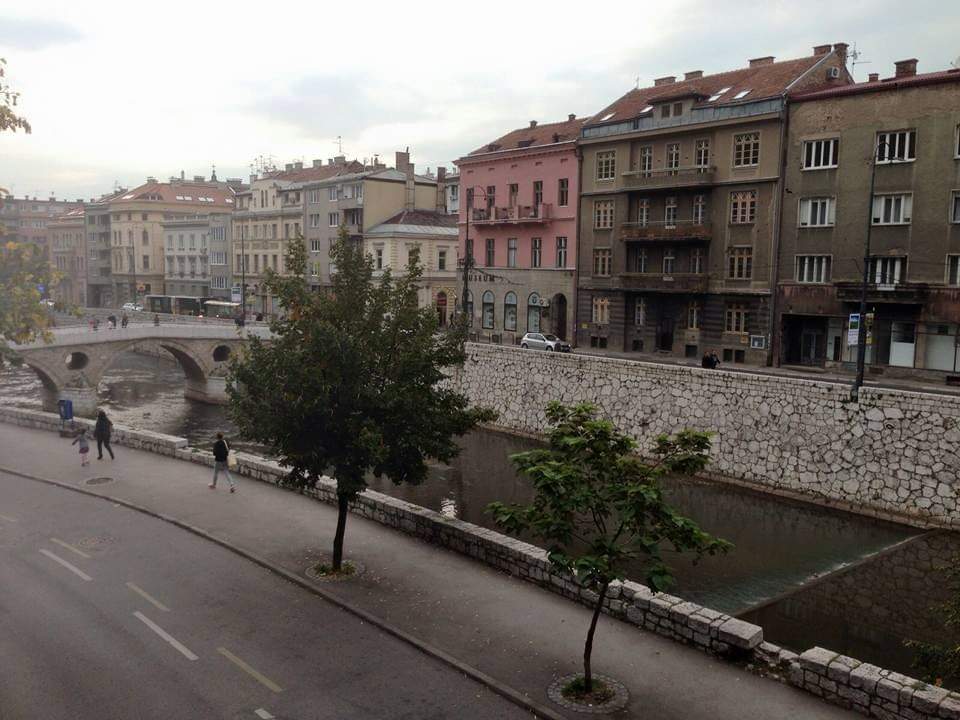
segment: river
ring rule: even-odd
[[[668,552],[666,558],[676,574],[675,595],[762,624],[767,639],[800,650],[817,645],[909,673],[910,655],[901,645],[905,638],[936,640],[943,636],[943,625],[930,606],[946,598],[941,567],[960,551],[956,534],[942,532],[923,534],[912,528],[719,483],[671,478],[664,482],[665,493],[678,508],[712,534],[730,540],[736,547],[728,556],[707,558],[697,564]],[[216,431],[225,432],[236,448],[262,452],[261,447],[237,437],[224,407],[188,402],[182,396],[184,380],[180,367],[167,359],[127,352],[107,371],[100,388],[101,404],[115,423],[187,437],[192,445],[208,447]],[[490,430],[476,430],[461,440],[462,453],[449,465],[434,465],[426,482],[418,487],[396,486],[387,479],[369,479],[372,488],[479,525],[494,528],[486,506],[495,500],[525,502],[533,496],[529,485],[515,473],[508,455],[538,446],[536,441]],[[0,402],[41,408],[41,383],[28,368],[17,368],[0,373]],[[639,563],[630,569],[630,577],[642,580],[645,568]]]

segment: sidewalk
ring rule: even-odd
[[[578,671],[590,610],[496,571],[470,559],[430,545],[352,514],[347,523],[346,554],[366,566],[364,574],[352,581],[324,584],[324,590],[390,623],[548,706],[546,687],[556,676]],[[313,556],[329,552],[336,519],[336,509],[264,483],[241,478],[237,495],[228,494],[224,482],[215,492],[207,488],[210,478],[206,467],[117,446],[115,462],[91,460],[90,467],[80,468],[74,447],[52,433],[2,424],[0,428],[0,466],[67,483],[82,484],[87,478],[109,476],[114,482],[84,487],[133,502],[192,524],[301,575]],[[712,658],[699,651],[602,616],[593,655],[594,671],[621,679],[631,692],[630,705],[615,717],[661,719],[848,718],[853,715],[809,695]]]

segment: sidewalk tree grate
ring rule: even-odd
[[[549,686],[547,690],[548,698],[565,708],[579,713],[599,715],[614,713],[626,707],[629,701],[629,694],[625,686],[620,682],[608,676],[597,673],[593,673],[594,680],[602,680],[614,693],[613,697],[601,705],[590,705],[576,702],[563,696],[562,689],[570,682],[577,678],[582,677],[583,673],[576,673],[555,679]]]
[[[323,556],[317,561],[313,562],[305,569],[304,574],[312,580],[319,582],[336,582],[354,579],[364,574],[366,568],[363,564],[355,560],[345,558],[343,561],[343,566],[352,568],[352,571],[338,575],[322,574],[317,567],[321,565],[331,566],[331,561],[329,557]]]
[[[114,479],[111,477],[93,477],[95,478],[90,478],[85,481],[85,485],[101,485],[113,482]]]

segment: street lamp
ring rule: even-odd
[[[877,164],[877,158],[881,147],[886,149],[885,155],[888,162],[903,161],[903,156],[893,156],[889,154],[893,146],[888,142],[878,138],[871,157],[871,174],[868,207],[868,219],[864,247],[863,270],[859,311],[859,318],[857,352],[857,367],[856,376],[851,389],[851,399],[857,401],[859,397],[859,391],[863,384],[865,368],[866,338],[866,316],[867,296],[870,271],[871,237],[873,221],[874,194],[875,190],[875,175]]]
[[[475,191],[479,190],[480,194],[486,199],[488,194],[479,186],[475,186],[466,189],[466,215],[465,238],[465,253],[463,269],[463,289],[461,303],[461,309],[467,322],[465,326],[469,327],[471,318],[467,317],[469,292],[468,286],[469,280],[469,272],[473,262],[473,255],[469,235],[469,227],[470,219],[473,209],[473,200]]]

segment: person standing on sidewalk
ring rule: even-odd
[[[115,459],[110,443],[112,431],[112,423],[107,416],[104,410],[99,410],[94,430],[94,437],[97,443],[98,455],[98,460],[103,460],[103,449],[105,447],[110,456],[111,461]]]
[[[236,488],[235,483],[229,471],[229,457],[230,449],[225,440],[222,432],[216,434],[216,440],[213,446],[214,464],[214,471],[212,483],[208,487],[215,490],[218,476],[221,471],[225,473],[229,486],[230,493],[234,493]]]
[[[81,428],[78,435],[71,444],[74,445],[79,445],[79,452],[81,459],[81,466],[84,467],[89,465],[88,455],[90,447],[86,432],[86,428]]]

